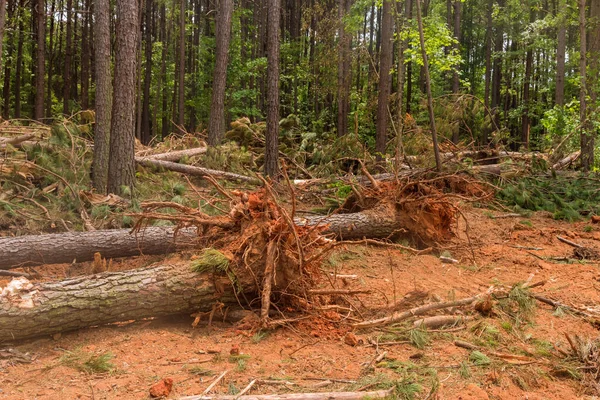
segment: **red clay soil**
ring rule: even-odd
[[[371,294],[362,294],[338,301],[341,307],[355,306],[360,312],[349,315],[343,307],[290,324],[264,335],[218,321],[208,328],[203,321],[196,329],[191,327],[192,317],[182,316],[95,327],[50,338],[45,337],[0,348],[14,348],[33,357],[32,363],[22,364],[0,359],[0,399],[148,399],[153,385],[169,377],[174,383],[169,398],[202,393],[222,371],[230,371],[211,393],[231,393],[244,387],[254,378],[270,381],[253,387],[251,394],[350,390],[369,387],[379,375],[404,383],[417,382],[422,388],[415,398],[425,398],[436,380],[439,384],[437,393],[429,398],[446,399],[565,399],[588,398],[579,380],[555,376],[553,366],[563,361],[560,351],[570,352],[564,333],[591,339],[598,338],[598,331],[590,322],[567,313],[560,315],[549,306],[538,303],[533,316],[519,325],[501,313],[485,317],[469,312],[476,317],[467,322],[467,327],[428,333],[429,343],[421,350],[406,342],[382,347],[388,353],[384,361],[367,368],[377,354],[371,341],[385,342],[386,331],[372,329],[353,332],[356,337],[347,338],[353,322],[387,315],[385,308],[397,303],[398,311],[434,301],[464,298],[486,291],[492,285],[547,281],[532,291],[573,306],[597,308],[600,301],[598,264],[590,262],[566,264],[547,258],[569,256],[573,249],[555,238],[560,235],[591,248],[600,249],[600,231],[598,226],[583,222],[573,224],[555,221],[541,214],[528,218],[491,219],[491,212],[462,207],[468,226],[469,238],[465,235],[466,222],[459,222],[458,237],[446,246],[450,256],[458,260],[458,264],[444,264],[434,255],[412,255],[395,250],[368,246],[353,246],[337,251],[323,267],[341,274],[357,274],[358,280],[338,281],[339,287],[371,289]],[[65,354],[76,351],[91,354],[112,353],[114,368],[110,373],[92,374],[79,371],[64,361]],[[455,339],[480,344],[482,353],[494,352],[526,356],[534,362],[518,364],[492,357],[489,365],[475,366],[469,359],[470,351],[454,346]],[[91,263],[74,265],[39,267],[38,271],[55,278],[90,272]],[[144,266],[154,262],[165,262],[165,258],[140,257],[112,262],[112,270]],[[321,381],[306,378],[331,378],[361,381],[354,386],[339,381],[320,388]],[[190,254],[170,256],[167,262],[188,262]],[[278,380],[293,381],[296,385],[277,384]],[[405,332],[412,325],[411,321],[398,329]],[[517,246],[544,248],[540,250],[526,250]],[[203,368],[206,376],[196,375]]]

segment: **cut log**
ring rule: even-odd
[[[110,272],[61,281],[32,284],[26,282],[10,294],[7,289],[0,293],[0,342],[53,334],[102,324],[175,314],[210,310],[216,299],[213,279],[204,274],[195,273],[187,266],[164,265],[156,267],[118,272]],[[237,304],[229,285],[219,284],[226,289],[217,299],[226,304]]]
[[[37,136],[33,133],[27,133],[29,134],[24,134],[19,136],[8,138],[9,137],[4,137],[0,138],[0,149],[4,149],[5,148],[9,145],[11,145],[15,146],[34,138]]]
[[[0,238],[0,269],[9,269],[34,265],[90,261],[94,259],[94,253],[98,252],[105,258],[115,258],[133,256],[144,254],[164,254],[176,251],[192,244],[197,232],[192,228],[179,230],[177,238],[173,238],[174,228],[150,227],[137,234],[131,234],[129,229],[95,231],[89,232],[72,232],[56,234],[34,235]],[[325,234],[332,234],[339,239],[386,238],[403,231],[410,220],[399,214],[390,206],[383,206],[351,214],[336,214],[328,216],[311,216],[303,218],[295,218],[294,222],[300,226],[322,226]]]
[[[260,184],[261,182],[259,179],[239,174],[228,172],[193,166],[166,161],[158,160],[148,157],[136,157],[135,159],[137,163],[143,166],[150,167],[161,168],[172,171],[186,174],[194,176],[210,176],[216,179],[222,179],[245,182],[255,184]]]
[[[167,153],[152,154],[148,154],[139,158],[148,158],[148,159],[165,161],[176,162],[185,157],[190,157],[206,153],[207,151],[207,146],[201,147],[181,150],[166,152]]]
[[[186,247],[197,237],[195,229],[181,229],[174,238],[174,229],[163,227],[149,227],[137,234],[131,234],[129,229],[117,230],[104,230],[88,232],[71,232],[56,234],[32,235],[0,238],[0,269],[6,269],[43,264],[65,263],[89,261],[94,259],[94,253],[98,252],[105,258],[114,258],[132,256],[143,254],[166,254]]]

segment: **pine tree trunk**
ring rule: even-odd
[[[24,0],[20,0],[19,5],[18,16],[19,20],[18,29],[17,57],[16,62],[15,80],[14,101],[14,118],[21,119],[21,91],[22,81],[23,59],[24,29],[23,17],[24,9]]]
[[[278,157],[279,151],[278,145],[279,133],[279,64],[280,42],[280,8],[281,0],[268,0],[267,35],[267,57],[268,61],[267,72],[267,127],[266,136],[264,173],[274,179],[278,179],[279,171]]]
[[[10,119],[11,80],[12,62],[14,55],[14,29],[8,31],[7,38],[7,47],[6,45],[7,56],[5,63],[3,85],[3,91],[2,95],[3,99],[2,114],[2,119]],[[12,21],[15,13],[16,0],[9,0],[7,6],[8,20]]]
[[[152,17],[154,1],[152,0],[146,0],[145,15],[145,70],[143,96],[141,131],[141,142],[146,145],[150,142],[151,138],[150,115],[150,91],[152,76]]]
[[[180,13],[179,18],[179,41],[178,52],[179,50],[178,59],[178,107],[177,122],[179,126],[180,135],[184,133],[185,117],[185,8],[186,2],[185,0],[181,0],[179,8]]]
[[[6,0],[0,0],[0,72],[2,69],[3,53],[4,33],[5,29],[6,17],[7,5]]]
[[[586,0],[579,0],[579,17],[580,39],[580,108],[581,134],[580,138],[581,148],[581,166],[583,170],[587,172],[591,170],[594,160],[594,136],[592,130],[593,128],[588,117],[587,102],[588,87],[587,82],[587,43],[586,4]]]
[[[164,265],[156,267],[118,272],[109,272],[54,282],[36,283],[30,290],[20,292],[14,296],[0,298],[0,341],[4,342],[69,331],[91,326],[143,318],[210,310],[217,301],[232,304],[237,304],[230,285],[223,283],[224,293],[216,289],[213,277],[191,271],[189,266]]]
[[[389,118],[388,106],[391,89],[391,82],[392,54],[393,50],[392,41],[393,24],[392,11],[392,4],[391,0],[384,0],[382,10],[381,41],[381,49],[379,59],[379,71],[378,100],[376,122],[376,148],[377,158],[381,160],[385,156],[387,140],[387,134]]]
[[[112,100],[111,60],[110,43],[110,0],[95,0],[94,9],[94,20],[95,78],[96,82],[95,95],[95,104],[96,120],[94,126],[94,156],[92,170],[92,184],[98,193],[106,193],[108,186],[108,170],[111,126]]]
[[[126,187],[133,191],[135,183],[135,167],[134,150],[135,136],[136,86],[138,37],[139,33],[138,12],[138,0],[117,0],[117,13],[118,17],[116,25],[115,73],[114,84],[116,89],[113,94],[113,102],[110,141],[110,147],[108,189],[110,193],[121,194]]]
[[[350,109],[349,98],[350,92],[351,72],[350,68],[351,34],[346,31],[344,18],[349,12],[351,5],[351,0],[338,0],[339,35],[338,54],[338,92],[337,133],[340,138],[348,133],[348,120]]]
[[[46,21],[45,0],[37,0],[36,9],[37,12],[36,17],[37,30],[36,57],[35,88],[36,89],[34,105],[34,120],[41,121],[44,117],[44,95],[45,73],[45,44],[46,40],[45,31]]]
[[[86,12],[83,19],[81,42],[82,46],[81,47],[81,106],[83,110],[89,109],[89,102],[90,60],[89,32],[90,28],[90,0],[85,0],[84,4]]]
[[[72,14],[72,0],[67,0],[66,33],[66,38],[65,53],[64,64],[63,87],[63,114],[68,116],[70,113],[70,109],[69,102],[71,98],[71,68],[73,49],[72,41],[73,43]]]
[[[557,11],[558,29],[556,59],[556,77],[555,100],[556,104],[560,106],[564,106],[565,76],[565,66],[566,44],[567,23],[566,20],[566,0],[559,0],[559,3]]]
[[[224,107],[227,75],[227,71],[229,47],[230,42],[233,8],[233,0],[220,0],[217,14],[215,30],[216,43],[215,62],[215,69],[213,75],[213,81],[211,103],[209,121],[208,144],[214,146],[220,143],[225,132],[225,111]]]

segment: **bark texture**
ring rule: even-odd
[[[93,260],[95,252],[100,252],[103,257],[110,258],[133,256],[141,254],[161,254],[173,252],[191,243],[196,236],[195,229],[184,229],[179,231],[176,241],[173,237],[173,228],[151,227],[133,236],[128,229],[84,232],[72,232],[57,234],[35,235],[5,238],[0,238],[0,269],[9,269],[27,265],[62,263],[70,263],[75,259],[79,261]],[[313,216],[293,219],[298,226],[324,226],[324,234],[332,234],[341,239],[386,238],[402,230],[410,221],[405,214],[399,213],[390,205],[385,204],[376,208],[354,213],[325,216]]]
[[[233,9],[233,0],[220,0],[215,31],[216,43],[215,66],[213,77],[213,82],[209,125],[208,144],[214,146],[219,144],[225,132],[225,112],[224,108],[228,58],[228,53],[230,41]]]
[[[268,0],[267,56],[268,61],[267,72],[267,122],[264,173],[272,178],[276,178],[279,174],[278,156],[279,122],[279,80],[280,26],[281,0]]]
[[[36,48],[36,61],[35,84],[36,90],[34,104],[34,119],[38,121],[42,120],[44,116],[44,93],[45,71],[45,43],[46,39],[45,32],[46,21],[45,4],[45,0],[37,0],[36,9],[36,35],[37,39]]]
[[[91,326],[123,321],[181,313],[209,310],[216,300],[213,279],[191,271],[188,266],[163,265],[157,267],[119,272],[109,272],[55,282],[38,283],[8,296],[0,295],[0,341],[16,340],[68,331]],[[225,303],[235,303],[235,298],[231,290],[225,290],[218,300]]]
[[[388,124],[389,120],[388,103],[391,90],[391,74],[393,45],[392,44],[393,23],[392,14],[392,4],[391,0],[384,0],[382,10],[381,41],[381,49],[379,61],[380,65],[379,72],[378,101],[376,123],[376,152],[379,159],[385,154],[386,149]]]
[[[112,107],[112,89],[110,55],[110,5],[109,0],[95,0],[94,9],[94,17],[95,21],[94,28],[95,74],[96,83],[95,100],[96,121],[94,125],[94,154],[92,170],[92,184],[98,193],[107,193],[109,151]]]
[[[121,194],[123,186],[133,189],[135,182],[135,169],[134,148],[135,138],[136,71],[137,58],[136,54],[138,38],[138,0],[117,0],[117,13],[118,17],[116,25],[115,75],[114,84],[118,91],[114,92],[111,128],[108,188],[108,192],[112,193]]]
[[[135,256],[142,254],[163,254],[173,252],[186,246],[196,237],[195,229],[184,229],[179,231],[175,239],[173,228],[157,227],[150,227],[137,234],[130,234],[130,230],[105,230],[85,232],[71,232],[56,234],[32,235],[0,238],[0,269],[9,269],[22,266],[58,263],[69,263],[75,260],[80,262],[93,260],[95,252],[99,252],[103,257],[108,258]]]

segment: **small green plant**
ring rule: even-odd
[[[240,389],[232,382],[231,381],[228,385],[228,394],[231,395],[235,395],[239,393],[240,391]]]
[[[79,348],[72,351],[66,351],[64,355],[60,358],[59,363],[61,363],[76,370],[90,374],[105,373],[113,371],[116,367],[110,361],[114,356],[109,352],[98,354],[90,353],[86,352]]]
[[[251,356],[246,354],[238,354],[236,355],[230,355],[228,361],[231,363],[239,363],[239,361],[244,361],[250,358],[251,358]]]
[[[474,365],[479,366],[485,366],[491,364],[491,361],[489,357],[479,351],[475,350],[469,355],[469,359]]]
[[[245,371],[247,367],[247,363],[245,359],[240,359],[237,361],[236,370],[237,372],[241,372]]]
[[[228,271],[230,261],[224,254],[217,250],[212,248],[209,248],[204,250],[196,260],[192,261],[191,266],[192,270],[199,273],[204,272],[219,272],[224,273]]]
[[[193,366],[188,369],[188,372],[194,375],[201,376],[210,376],[214,375],[214,371],[205,368],[200,366]]]
[[[529,220],[522,220],[518,222],[521,223],[519,224],[529,227],[533,227],[533,223]]]
[[[583,230],[584,230],[584,232],[588,233],[593,231],[593,227],[590,225],[586,225]]]
[[[429,336],[427,332],[427,331],[420,329],[413,329],[409,331],[409,340],[412,345],[419,349],[423,349],[425,346],[429,344]]]
[[[257,344],[258,343],[265,339],[269,336],[269,332],[268,331],[264,331],[260,330],[258,332],[253,335],[251,339],[253,343]]]
[[[395,382],[395,393],[398,399],[407,400],[411,400],[415,399],[416,395],[421,392],[422,388],[419,384],[409,379],[403,379]]]
[[[471,374],[470,369],[468,365],[469,364],[464,361],[462,362],[461,363],[459,369],[459,374],[463,379],[467,379],[471,377]]]

